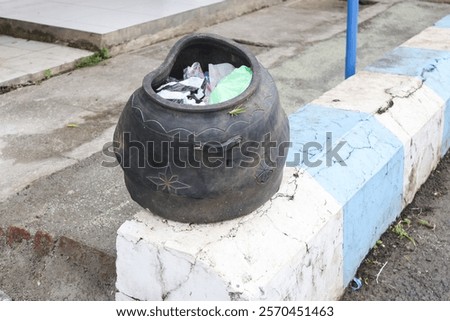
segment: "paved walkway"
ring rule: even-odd
[[[0,0],[0,23],[10,24],[13,29],[19,30],[25,27],[30,27],[43,33],[52,31],[65,34],[74,39],[87,34],[111,35],[120,34],[126,29],[127,31],[139,29],[143,23],[157,22],[164,28],[163,22],[171,25],[171,17],[224,1],[222,0],[195,0],[191,1],[179,0],[127,0],[83,0],[74,2],[70,0]],[[0,34],[0,86],[9,86],[45,78],[73,68],[76,61],[81,58],[91,55],[93,52],[49,43],[15,38]],[[182,16],[187,19],[191,16]]]
[[[35,80],[48,77],[69,69],[73,67],[75,61],[81,58],[91,55],[90,51],[67,47],[60,45],[41,42],[10,37],[11,36],[0,35],[0,86],[4,86],[17,84],[31,80]]]
[[[189,1],[181,0],[129,0],[125,1],[121,0],[82,0],[78,1],[66,0],[0,0],[0,17],[77,30],[87,31],[94,33],[105,34],[150,21],[160,19],[180,13],[224,1],[222,0],[193,0]]]

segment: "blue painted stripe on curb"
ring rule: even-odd
[[[450,59],[450,52],[418,48],[398,47],[373,64],[366,68],[366,70],[374,72],[388,73],[412,76],[421,78],[427,86],[437,93],[446,103],[444,112],[443,127],[444,128],[442,140],[441,156],[444,156],[448,150],[450,145]],[[450,15],[443,19],[450,19]]]
[[[384,147],[381,147],[382,152],[390,153],[390,159],[386,159],[385,165],[367,181],[364,184],[345,206],[343,210],[344,214],[343,227],[344,237],[343,241],[344,271],[344,285],[348,284],[356,272],[360,264],[368,252],[388,227],[402,211],[404,160],[404,153],[403,146],[398,146],[400,143],[395,136],[389,133],[386,139],[390,134],[393,141],[397,140],[389,151],[385,148],[390,141],[383,141]],[[367,158],[371,156],[366,155]]]
[[[425,84],[434,91],[445,101],[450,100],[450,57],[445,59],[436,59],[439,60],[435,62],[428,71],[425,71],[422,75]]]
[[[443,128],[443,132],[441,152],[441,156],[444,156],[448,150],[450,146],[450,58],[443,58],[441,59],[435,59],[437,60],[429,71],[425,71],[422,75],[425,84],[440,96],[444,100],[445,104],[444,109]]]
[[[435,50],[417,48],[403,47],[398,47],[385,55],[374,63],[364,69],[373,72],[397,74],[418,77],[422,77],[424,73],[429,72],[436,68],[434,66],[442,60],[450,59],[450,52]]]
[[[434,64],[434,69],[424,73],[422,76],[426,85],[434,91],[444,100],[445,104],[444,108],[443,131],[442,143],[441,152],[441,156],[444,156],[448,150],[450,146],[450,58],[448,59],[441,59]]]
[[[354,127],[344,138],[346,142],[339,153],[345,160],[347,167],[336,165],[331,167],[313,168],[308,170],[313,177],[344,206],[343,211],[343,266],[344,286],[350,282],[364,257],[390,224],[402,210],[404,159],[403,146],[399,139],[372,117]]]
[[[351,281],[359,265],[369,250],[396,217],[402,210],[403,176],[403,146],[396,136],[378,122],[375,118],[368,114],[309,105],[305,111],[299,112],[291,118],[291,126],[299,126],[296,135],[292,136],[295,146],[303,146],[313,139],[323,146],[327,145],[326,138],[323,133],[327,131],[332,132],[333,136],[332,149],[344,142],[338,153],[347,166],[343,166],[335,159],[332,166],[327,166],[327,157],[326,148],[316,152],[314,161],[322,161],[317,167],[307,167],[305,163],[301,164],[343,207],[344,216],[343,220],[344,238],[344,287]]]
[[[436,22],[435,25],[436,27],[445,28],[450,28],[450,15],[449,15]]]
[[[442,143],[441,154],[442,158],[445,155],[450,148],[450,99],[447,101],[444,113],[443,137]]]
[[[290,130],[290,137],[292,144],[288,154],[286,166],[291,167],[297,167],[305,168],[318,161],[319,154],[325,150],[327,142],[327,133],[331,133],[332,140],[339,139],[359,122],[368,118],[368,114],[329,108],[318,105],[308,104],[289,116]]]
[[[441,152],[441,156],[444,156],[448,150],[450,146],[450,59],[442,59],[435,64],[435,69],[429,72],[424,73],[423,78],[426,85],[434,91],[444,100],[445,104],[444,108],[443,131],[442,143]]]
[[[364,257],[380,236],[401,211],[402,207],[404,156],[403,146],[396,136],[378,122],[374,117],[369,114],[345,110],[329,108],[310,104],[290,116],[291,138],[293,143],[288,160],[293,161],[293,152],[302,153],[307,143],[315,142],[323,147],[309,150],[309,162],[318,166],[310,166],[303,160],[300,165],[318,181],[343,207],[343,235],[344,286],[350,282]],[[344,142],[337,153],[347,165],[342,167],[338,159],[334,159],[331,166],[327,166],[327,151],[338,146]],[[328,139],[328,149],[326,132],[332,133],[332,139]]]

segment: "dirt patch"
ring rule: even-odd
[[[436,170],[432,172],[429,178],[416,195],[413,201],[402,213],[399,219],[383,234],[378,243],[369,253],[357,271],[357,277],[362,280],[363,286],[360,290],[354,291],[349,288],[341,299],[346,300],[450,300],[450,270],[448,266],[450,259],[450,236],[448,232],[450,225],[449,215],[450,207],[450,153],[447,153],[438,166]]]
[[[14,300],[113,300],[115,292],[115,244],[117,231],[123,222],[130,218],[142,208],[132,201],[123,182],[123,173],[121,167],[107,168],[100,166],[104,156],[100,151],[93,155],[67,168],[36,180],[21,191],[0,203],[0,288]]]
[[[14,236],[13,242],[5,241],[4,236],[0,238],[0,287],[14,300],[113,300],[115,291],[115,258],[73,240],[63,237],[55,240],[47,233],[40,231],[36,232],[34,238],[19,238],[24,233],[31,234],[22,228],[10,227],[6,236]]]

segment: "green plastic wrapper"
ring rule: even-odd
[[[246,66],[242,66],[234,70],[220,81],[211,93],[209,100],[209,104],[215,104],[223,102],[231,99],[236,97],[245,91],[249,85],[251,81],[252,77],[252,69]]]

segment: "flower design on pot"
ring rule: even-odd
[[[274,171],[274,167],[271,167],[269,166],[263,161],[259,166],[258,170],[257,168],[256,177],[255,175],[256,181],[260,184],[264,184],[269,180],[272,175]]]
[[[155,186],[157,191],[165,191],[169,193],[177,193],[177,191],[181,189],[190,188],[190,186],[186,184],[179,181],[178,179],[178,175],[173,175],[171,168],[167,166],[164,173],[159,173],[159,177],[154,177],[148,176],[147,179]]]

